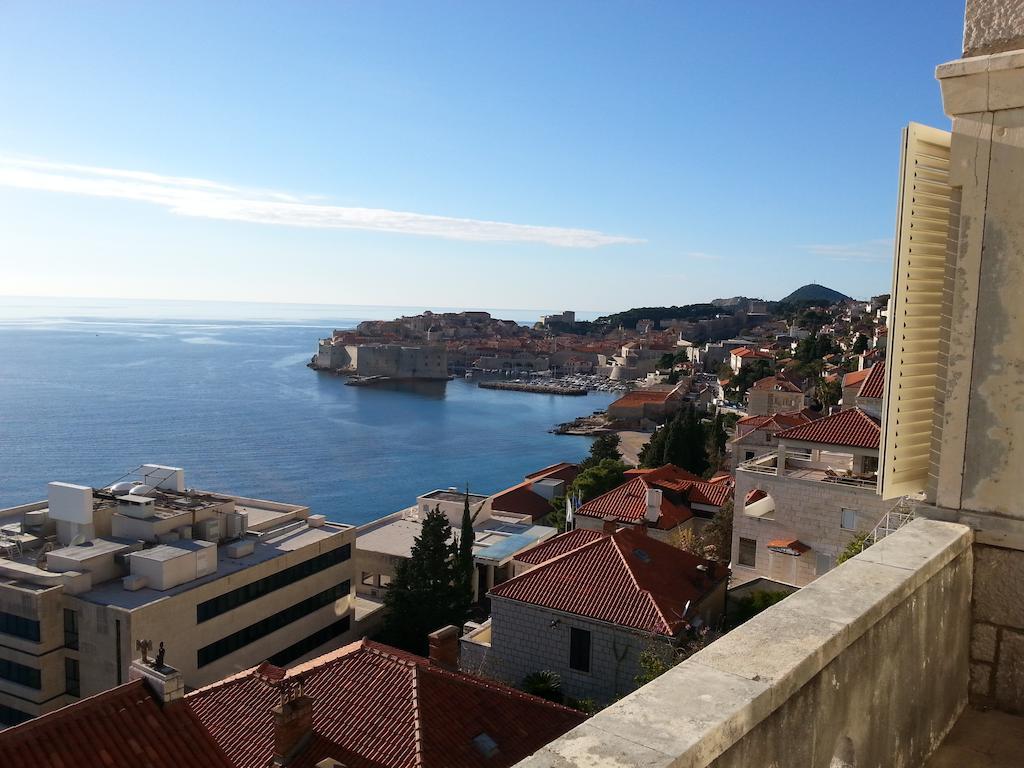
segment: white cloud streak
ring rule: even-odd
[[[712,261],[717,261],[721,259],[720,255],[705,252],[691,251],[684,254],[688,258]]]
[[[527,242],[570,248],[593,248],[601,246],[645,242],[640,239],[608,234],[594,230],[519,224],[370,208],[334,206],[316,202],[313,196],[297,196],[277,191],[242,188],[205,179],[169,176],[142,171],[115,169],[0,156],[0,186],[31,190],[152,203],[178,215],[294,227],[348,229],[416,235],[475,242]]]
[[[893,253],[893,240],[889,238],[882,238],[853,243],[839,244],[815,244],[799,246],[800,250],[834,261],[859,262],[882,262],[891,260]]]

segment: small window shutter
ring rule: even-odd
[[[939,351],[947,245],[950,229],[951,188],[949,184],[950,132],[912,123],[904,129],[896,233],[893,281],[891,290],[883,423],[880,494],[887,499],[924,490],[929,469],[932,426],[939,378]]]

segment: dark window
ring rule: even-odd
[[[283,667],[331,640],[347,632],[350,627],[350,616],[346,614],[344,618],[313,633],[303,640],[298,642],[274,655],[268,660],[274,665]]]
[[[40,641],[40,622],[34,620],[8,613],[0,612],[0,633],[11,635],[20,638],[36,642]]]
[[[738,564],[744,566],[755,567],[756,559],[756,549],[757,543],[755,539],[741,538],[739,540],[739,549]]]
[[[869,456],[865,456],[863,460],[863,473],[877,472],[879,463],[878,457]]]
[[[347,544],[309,559],[259,580],[213,598],[197,605],[197,623],[201,623],[298,581],[315,574],[349,559],[351,552],[351,544]]]
[[[575,628],[570,628],[570,654],[569,665],[571,669],[586,672],[590,672],[590,662],[591,632],[586,630]]]
[[[0,726],[14,726],[32,719],[32,715],[8,706],[0,704]]]
[[[66,693],[75,696],[80,696],[80,669],[78,659],[65,658],[65,681]]]
[[[745,453],[745,461],[749,461],[755,457],[755,451],[751,450],[747,450]]]
[[[248,645],[349,594],[351,590],[351,583],[347,580],[342,583],[304,600],[247,627],[199,649],[197,653],[197,667],[202,667],[216,660]]]
[[[40,670],[30,667],[5,659],[0,659],[0,677],[11,682],[37,690],[41,688],[41,681]]]
[[[79,649],[78,615],[76,611],[69,609],[64,609],[64,646],[71,649]]]

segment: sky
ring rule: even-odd
[[[917,2],[599,2],[595,0],[488,2],[68,2],[0,1],[0,296],[41,296],[612,311],[635,306],[682,304],[736,295],[777,299],[804,283],[819,282],[859,298],[889,290],[901,127],[911,120],[948,129],[933,68],[960,55],[964,0]]]

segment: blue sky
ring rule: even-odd
[[[688,302],[736,294],[776,298],[814,280],[859,297],[888,290],[901,126],[911,120],[946,128],[933,67],[959,56],[964,0],[912,2],[558,2],[52,3],[28,0],[0,3],[0,295],[96,296],[387,305],[605,309]]]

